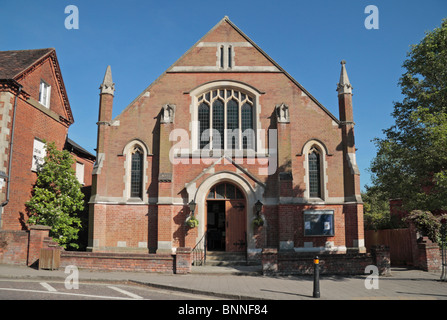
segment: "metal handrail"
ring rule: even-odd
[[[197,243],[193,249],[192,248],[193,259],[192,263],[196,266],[199,265],[203,266],[206,262],[206,248],[207,246],[206,241],[207,239],[206,234],[207,236],[207,232],[206,230],[204,234],[202,237]]]

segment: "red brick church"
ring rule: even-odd
[[[249,259],[258,259],[262,249],[271,247],[297,252],[317,252],[346,253],[349,249],[364,253],[363,208],[360,192],[360,180],[355,153],[352,90],[343,60],[338,87],[339,118],[332,114],[234,24],[226,16],[150,85],[116,117],[112,118],[115,87],[109,65],[100,88],[97,151],[97,161],[94,168],[92,194],[90,201],[89,249],[98,252],[133,252],[174,253],[178,247],[193,247],[205,237],[208,251],[246,252]],[[190,226],[188,222],[197,219],[198,226]]]

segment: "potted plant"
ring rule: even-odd
[[[199,225],[199,221],[195,218],[196,217],[192,215],[185,221],[187,222],[185,222],[188,227],[193,228],[197,227]]]
[[[259,215],[255,218],[254,218],[253,222],[253,226],[258,227],[259,227],[264,225],[264,221],[262,217]]]

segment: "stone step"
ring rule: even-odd
[[[246,266],[250,264],[247,261],[245,252],[227,252],[211,251],[207,251],[206,260],[206,266]]]
[[[240,261],[246,261],[246,254],[244,253],[225,252],[207,251],[207,260],[223,261],[227,260]]]

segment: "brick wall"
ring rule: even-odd
[[[114,126],[101,126],[98,149],[104,148],[105,158],[101,172],[96,178],[98,182],[97,189],[93,191],[93,200],[96,192],[104,201],[129,203],[120,207],[120,214],[111,214],[115,205],[104,206],[99,203],[93,207],[98,210],[98,221],[95,215],[94,228],[99,231],[97,239],[108,242],[107,237],[115,241],[119,238],[132,238],[134,232],[140,237],[140,229],[145,229],[149,248],[163,242],[172,243],[173,247],[194,246],[195,230],[187,230],[183,225],[189,211],[178,204],[190,202],[184,186],[193,181],[198,186],[215,173],[226,171],[235,172],[246,180],[255,191],[259,187],[257,180],[266,186],[261,198],[272,201],[263,208],[266,225],[255,231],[255,248],[278,245],[280,241],[292,243],[295,247],[303,247],[305,242],[313,242],[313,246],[324,246],[327,241],[334,242],[335,246],[358,246],[363,238],[362,204],[343,205],[347,197],[352,197],[351,190],[346,194],[345,169],[346,165],[343,144],[343,133],[336,119],[323,108],[284,72],[271,72],[238,72],[176,72],[171,69],[165,73],[137,98],[119,115],[113,120]],[[234,86],[243,83],[260,93],[255,110],[259,115],[259,129],[263,129],[261,140],[268,142],[268,129],[279,129],[278,170],[288,174],[287,180],[281,180],[277,172],[272,175],[261,175],[259,168],[267,168],[268,163],[260,164],[257,159],[251,165],[245,157],[241,166],[251,174],[244,174],[241,169],[228,162],[214,165],[211,171],[206,171],[217,159],[203,159],[198,163],[194,163],[191,158],[186,158],[188,164],[172,164],[166,153],[175,142],[167,140],[171,129],[181,129],[191,134],[191,106],[195,99],[188,93],[205,84],[221,80],[233,81]],[[147,147],[147,183],[143,188],[149,193],[149,216],[134,222],[135,208],[123,193],[126,179],[124,165],[126,156],[123,152],[125,146],[136,139]],[[311,139],[319,139],[327,150],[324,159],[327,196],[335,205],[301,205],[295,198],[303,199],[306,188],[305,155],[301,154],[305,144]],[[228,23],[223,22],[201,40],[205,45],[194,48],[180,59],[175,66],[182,67],[216,67],[216,47],[211,47],[210,43],[225,42],[248,43],[246,39]],[[306,209],[334,209],[335,237],[303,237],[304,231],[302,212]],[[251,67],[275,67],[254,45],[234,46],[234,66]],[[289,105],[290,123],[277,124],[275,120],[275,106],[281,103]],[[160,111],[166,103],[176,105],[174,123],[160,123]],[[102,95],[100,118],[109,121],[105,111],[111,113],[113,102],[111,95]],[[158,181],[158,173],[172,173],[172,180]],[[128,223],[140,223],[140,226],[127,226]],[[272,205],[275,201],[281,205]],[[99,246],[114,245],[110,243]]]
[[[442,262],[439,244],[431,242],[428,237],[424,237],[417,242],[417,250],[418,256],[416,261],[416,265],[420,268],[425,271],[432,272],[440,272],[442,267]]]
[[[99,252],[73,252],[65,251],[61,253],[61,263],[60,267],[65,267],[71,265],[81,268],[93,270],[121,271],[142,272],[170,273],[181,274],[186,274],[191,272],[192,262],[191,248],[183,248],[177,248],[176,254],[139,254],[121,253]]]
[[[55,248],[61,250],[49,235],[50,227],[37,225],[29,226],[29,230],[0,230],[0,263],[9,264],[25,265],[29,266],[36,265],[39,259],[41,248]]]
[[[369,265],[375,265],[376,262],[370,254],[355,252],[351,252],[344,254],[334,254],[321,252],[317,253],[301,253],[290,251],[281,251],[271,248],[267,248],[263,250],[262,256],[263,274],[314,274],[314,258],[318,255],[320,263],[320,274],[358,275],[365,274],[365,268]]]
[[[79,268],[95,270],[122,271],[134,271],[173,273],[183,274],[191,272],[192,261],[191,254],[191,248],[178,248],[176,254],[138,254],[91,252],[65,251],[54,242],[48,235],[50,228],[46,226],[30,226],[30,230],[0,230],[0,264],[20,265],[31,266],[37,266],[41,255],[41,249],[46,248],[60,251],[60,267],[65,267],[69,265],[74,265]]]
[[[0,233],[0,264],[9,264],[26,265],[27,259],[27,243],[28,245],[29,232],[20,230],[14,231],[5,231],[1,230]]]
[[[83,268],[93,270],[124,271],[136,271],[169,273],[174,273],[175,263],[175,257],[168,254],[163,255],[159,254],[127,254],[91,252],[70,252],[66,251],[61,254],[61,267],[65,267],[69,265],[74,265],[79,268]]]

